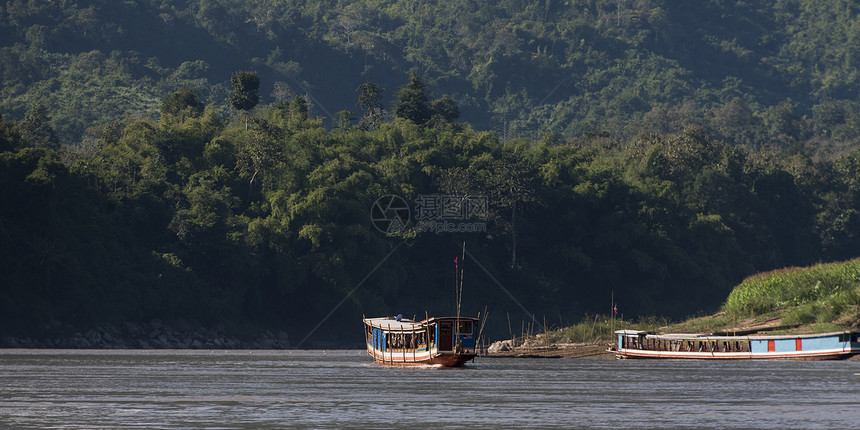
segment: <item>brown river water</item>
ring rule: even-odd
[[[96,351],[74,350],[0,350],[0,429],[181,429],[354,428],[639,428],[860,429],[860,361],[814,362],[786,361],[769,362],[657,361],[580,359],[525,359],[480,357],[464,369],[386,367],[374,364],[364,351]]]

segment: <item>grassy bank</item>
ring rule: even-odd
[[[641,317],[635,320],[612,320],[609,315],[586,316],[578,324],[540,334],[541,340],[552,343],[602,343],[611,341],[613,329],[630,329],[660,332],[746,332],[759,330],[774,333],[810,333],[857,329],[860,325],[860,258],[843,262],[825,263],[807,267],[795,267],[760,273],[749,277],[734,288],[717,314],[698,317],[675,323],[655,317]]]
[[[850,328],[858,326],[860,315],[860,258],[844,262],[829,263],[800,268],[791,268],[758,274],[746,279],[732,291],[723,306],[723,311],[728,315],[737,318],[771,316],[779,316],[786,325],[835,325],[841,328]]]

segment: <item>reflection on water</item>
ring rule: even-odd
[[[0,350],[0,428],[201,428],[206,429],[386,427],[511,427],[535,426],[565,428],[854,428],[860,420],[860,361],[824,362],[730,362],[479,358],[467,369],[395,368],[377,365],[360,351],[43,351]]]

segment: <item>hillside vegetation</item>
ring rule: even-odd
[[[759,274],[746,279],[732,291],[722,308],[727,314],[736,318],[743,317],[764,317],[776,314],[780,316],[785,324],[794,325],[817,323],[821,324],[832,323],[844,328],[855,328],[860,326],[860,260],[855,259],[847,262],[822,264],[804,268],[793,268]]]
[[[548,331],[543,335],[530,339],[533,346],[570,343],[608,343],[613,341],[612,330],[625,329],[643,330],[659,333],[719,333],[726,334],[767,332],[772,334],[803,333],[817,333],[848,330],[857,330],[860,326],[860,260],[854,259],[849,261],[819,264],[811,266],[786,268],[752,275],[734,288],[722,306],[720,312],[705,316],[699,316],[673,323],[666,318],[640,317],[626,320],[617,316],[614,320],[608,315],[586,316],[580,323]],[[540,333],[544,328],[539,324],[528,333]],[[521,345],[526,339],[520,339],[514,345]],[[523,333],[517,332],[518,338]]]
[[[237,70],[256,70],[262,78],[261,102],[277,103],[301,94],[309,99],[312,113],[326,118],[326,125],[333,125],[338,111],[357,109],[351,94],[362,82],[374,82],[387,91],[384,99],[389,103],[411,69],[417,70],[438,96],[448,93],[462,106],[463,118],[481,130],[494,130],[504,140],[516,137],[537,138],[549,132],[572,138],[586,134],[606,134],[616,141],[641,132],[640,120],[652,131],[664,132],[702,123],[704,116],[714,120],[714,131],[733,143],[756,146],[763,144],[789,145],[813,136],[856,138],[860,132],[858,112],[860,32],[857,3],[849,0],[784,0],[769,2],[679,2],[663,0],[565,0],[477,2],[458,0],[443,2],[353,0],[251,1],[214,0],[117,2],[108,0],[56,1],[8,0],[0,9],[0,107],[11,119],[21,119],[36,103],[48,107],[57,133],[65,143],[75,142],[93,125],[102,126],[125,115],[154,117],[161,100],[184,86],[195,89],[206,103],[223,104],[229,95],[229,75]]]
[[[568,322],[604,310],[613,293],[624,314],[679,318],[716,311],[737,283],[754,273],[860,256],[860,122],[856,73],[857,6],[852,2],[779,1],[766,5],[648,1],[447,2],[221,1],[9,1],[0,9],[0,334],[38,336],[90,327],[161,321],[234,330],[286,331],[296,343],[317,328],[310,340],[361,341],[354,328],[361,315],[446,314],[454,311],[454,255],[465,272],[464,311],[473,314],[487,306],[495,334],[508,333],[503,315],[527,322],[535,315]],[[480,198],[487,206],[455,219],[486,226],[474,232],[419,232],[416,215],[429,196],[449,199]],[[412,209],[409,228],[386,236],[372,223],[374,202],[390,194],[403,198]],[[808,297],[793,293],[773,299],[780,303]],[[836,291],[822,280],[822,299]]]

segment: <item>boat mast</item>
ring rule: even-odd
[[[613,344],[617,342],[615,331],[615,316],[616,308],[614,300],[614,288],[611,293],[611,307],[610,312],[611,322],[610,333],[610,337],[613,341]]]
[[[463,269],[459,269],[459,275],[457,271],[459,264],[455,263],[455,278],[456,300],[456,314],[458,321],[461,313],[461,306],[463,286]],[[460,261],[464,261],[465,257],[465,241],[463,244],[463,252]]]
[[[459,282],[456,282],[458,278],[457,273],[458,265],[455,257],[455,278],[456,300],[456,320],[453,332],[454,333],[455,343],[454,347],[456,348],[456,344],[459,340],[459,336],[458,336],[461,311],[461,306],[464,269],[459,269]],[[462,250],[461,261],[465,261],[465,242],[464,240]],[[459,286],[456,285],[459,283]]]

